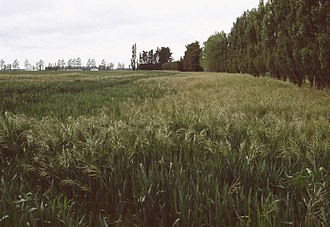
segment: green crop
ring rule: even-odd
[[[0,226],[237,226],[330,226],[330,92],[296,87],[289,83],[266,78],[254,78],[248,75],[200,73],[150,72],[113,72],[25,73],[0,74],[0,181]]]

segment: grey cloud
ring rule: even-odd
[[[0,50],[1,58],[8,58],[14,56],[25,58],[45,58],[45,60],[54,61],[59,57],[63,58],[79,56],[84,59],[90,57],[111,59],[115,62],[124,61],[127,65],[130,57],[130,47],[132,43],[138,43],[138,51],[168,45],[174,53],[175,58],[182,56],[187,43],[197,40],[203,43],[214,31],[229,30],[236,17],[240,15],[245,9],[257,6],[259,0],[233,0],[229,1],[217,0],[204,1],[200,0],[169,0],[164,4],[160,5],[150,0],[135,1],[131,0],[60,0],[53,1],[44,0],[0,0]]]
[[[23,0],[1,0],[0,14],[0,18],[4,18],[18,15],[27,14],[40,11],[45,11],[49,10],[49,7],[53,7],[52,6],[55,1],[49,1],[46,5],[45,2],[47,1],[41,0],[33,0],[29,1]]]

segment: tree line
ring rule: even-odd
[[[113,70],[115,67],[114,63],[111,62],[107,63],[104,58],[98,66],[94,58],[92,58],[88,59],[85,65],[82,64],[82,60],[78,57],[79,58],[73,58],[66,61],[64,59],[60,59],[55,63],[49,63],[48,66],[45,66],[45,62],[42,59],[36,62],[35,65],[31,64],[29,60],[27,58],[24,62],[24,70],[29,71],[52,70],[89,70],[93,69],[104,70]],[[0,71],[20,70],[22,69],[18,60],[16,58],[13,63],[10,63],[6,64],[5,60],[1,58],[0,63]],[[125,64],[119,62],[117,66],[117,69],[125,69]]]
[[[4,59],[1,59],[0,62],[0,71],[21,70],[20,65],[20,64],[18,60],[16,58],[13,63],[8,63],[7,65]],[[26,70],[42,70],[44,67],[44,62],[41,58],[41,60],[36,62],[35,66],[30,63],[28,59],[27,58],[24,62],[25,71]]]
[[[202,49],[197,41],[187,45],[186,46],[187,49],[183,58],[181,56],[180,60],[174,61],[173,60],[171,51],[169,47],[164,47],[158,48],[155,52],[152,48],[150,51],[142,51],[139,55],[139,63],[137,68],[141,70],[168,70],[191,71],[201,71],[203,70],[200,64],[200,60]]]
[[[144,70],[160,70],[162,65],[163,64],[168,63],[173,61],[172,54],[172,53],[169,47],[160,47],[162,48],[157,47],[156,51],[152,49],[148,51],[143,50],[143,51],[139,53],[139,57],[137,67],[137,69]]]
[[[132,47],[132,56],[131,63],[128,68],[133,70],[137,69],[142,70],[168,70],[191,71],[201,71],[202,68],[199,62],[202,50],[198,41],[186,45],[187,50],[183,58],[181,56],[180,60],[173,61],[172,53],[170,47],[164,47],[158,48],[154,51],[153,49],[139,53],[139,57],[137,60],[136,49],[136,43]],[[30,71],[53,70],[95,70],[93,69],[102,70],[113,70],[115,66],[112,62],[108,63],[103,59],[98,66],[94,58],[89,58],[84,66],[80,57],[76,58],[71,58],[66,61],[63,59],[58,59],[58,61],[54,63],[48,63],[48,66],[45,66],[45,63],[42,59],[34,64],[33,66],[27,58],[24,62],[24,66],[21,68],[19,62],[16,58],[13,63],[6,64],[6,63],[2,58],[0,61],[0,71],[21,70]],[[126,69],[124,63],[119,62],[116,69]]]
[[[64,70],[62,69],[71,70],[89,70],[93,69],[104,70],[113,70],[115,65],[111,62],[107,63],[104,58],[98,66],[94,58],[89,58],[84,66],[82,63],[82,61],[79,57],[75,59],[69,59],[66,63],[64,59],[60,59],[55,63],[49,63],[49,65],[44,69],[49,70]],[[121,70],[122,64],[118,62],[118,66]]]
[[[18,70],[20,69],[19,65],[21,64],[19,62],[16,58],[13,63],[8,63],[7,65],[4,59],[1,59],[0,62],[0,69],[1,71],[14,70]]]
[[[312,85],[319,87],[325,87],[330,85],[330,0],[270,0],[266,3],[262,0],[260,1],[258,8],[244,12],[242,16],[238,17],[229,34],[222,32],[211,35],[204,44],[201,60],[201,64],[207,71],[248,73],[257,76],[262,76],[268,74],[276,78],[285,80],[287,79],[296,84],[301,85],[307,80]]]

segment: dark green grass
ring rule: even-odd
[[[99,111],[99,109],[105,106],[110,106],[115,112],[119,112],[119,107],[123,101],[130,99],[136,102],[140,102],[147,98],[154,98],[161,97],[166,91],[166,89],[151,89],[141,84],[134,84],[137,80],[155,76],[159,77],[172,75],[174,73],[162,73],[146,72],[133,74],[125,71],[103,72],[97,73],[85,72],[63,73],[55,72],[39,73],[41,72],[23,73],[13,72],[9,74],[0,74],[0,95],[1,99],[0,106],[0,111],[3,115],[6,111],[18,114],[24,114],[30,116],[38,117],[53,116],[62,119],[69,117],[77,117],[83,115],[91,116]]]

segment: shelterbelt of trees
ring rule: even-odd
[[[273,77],[280,79],[288,79],[296,84],[301,85],[306,81],[317,87],[330,87],[330,0],[270,0],[265,3],[261,0],[257,9],[245,12],[242,16],[238,17],[229,34],[222,32],[211,35],[204,44],[201,60],[201,63],[205,71],[230,72],[235,72],[248,73],[257,76],[261,76],[268,73]]]
[[[157,48],[157,50],[143,51],[139,56],[139,64],[137,68],[141,70],[167,70],[190,71],[204,71],[200,64],[200,61],[202,50],[198,41],[196,41],[186,45],[186,50],[182,59],[182,57],[178,60],[173,62],[172,54],[170,48],[168,47]]]

